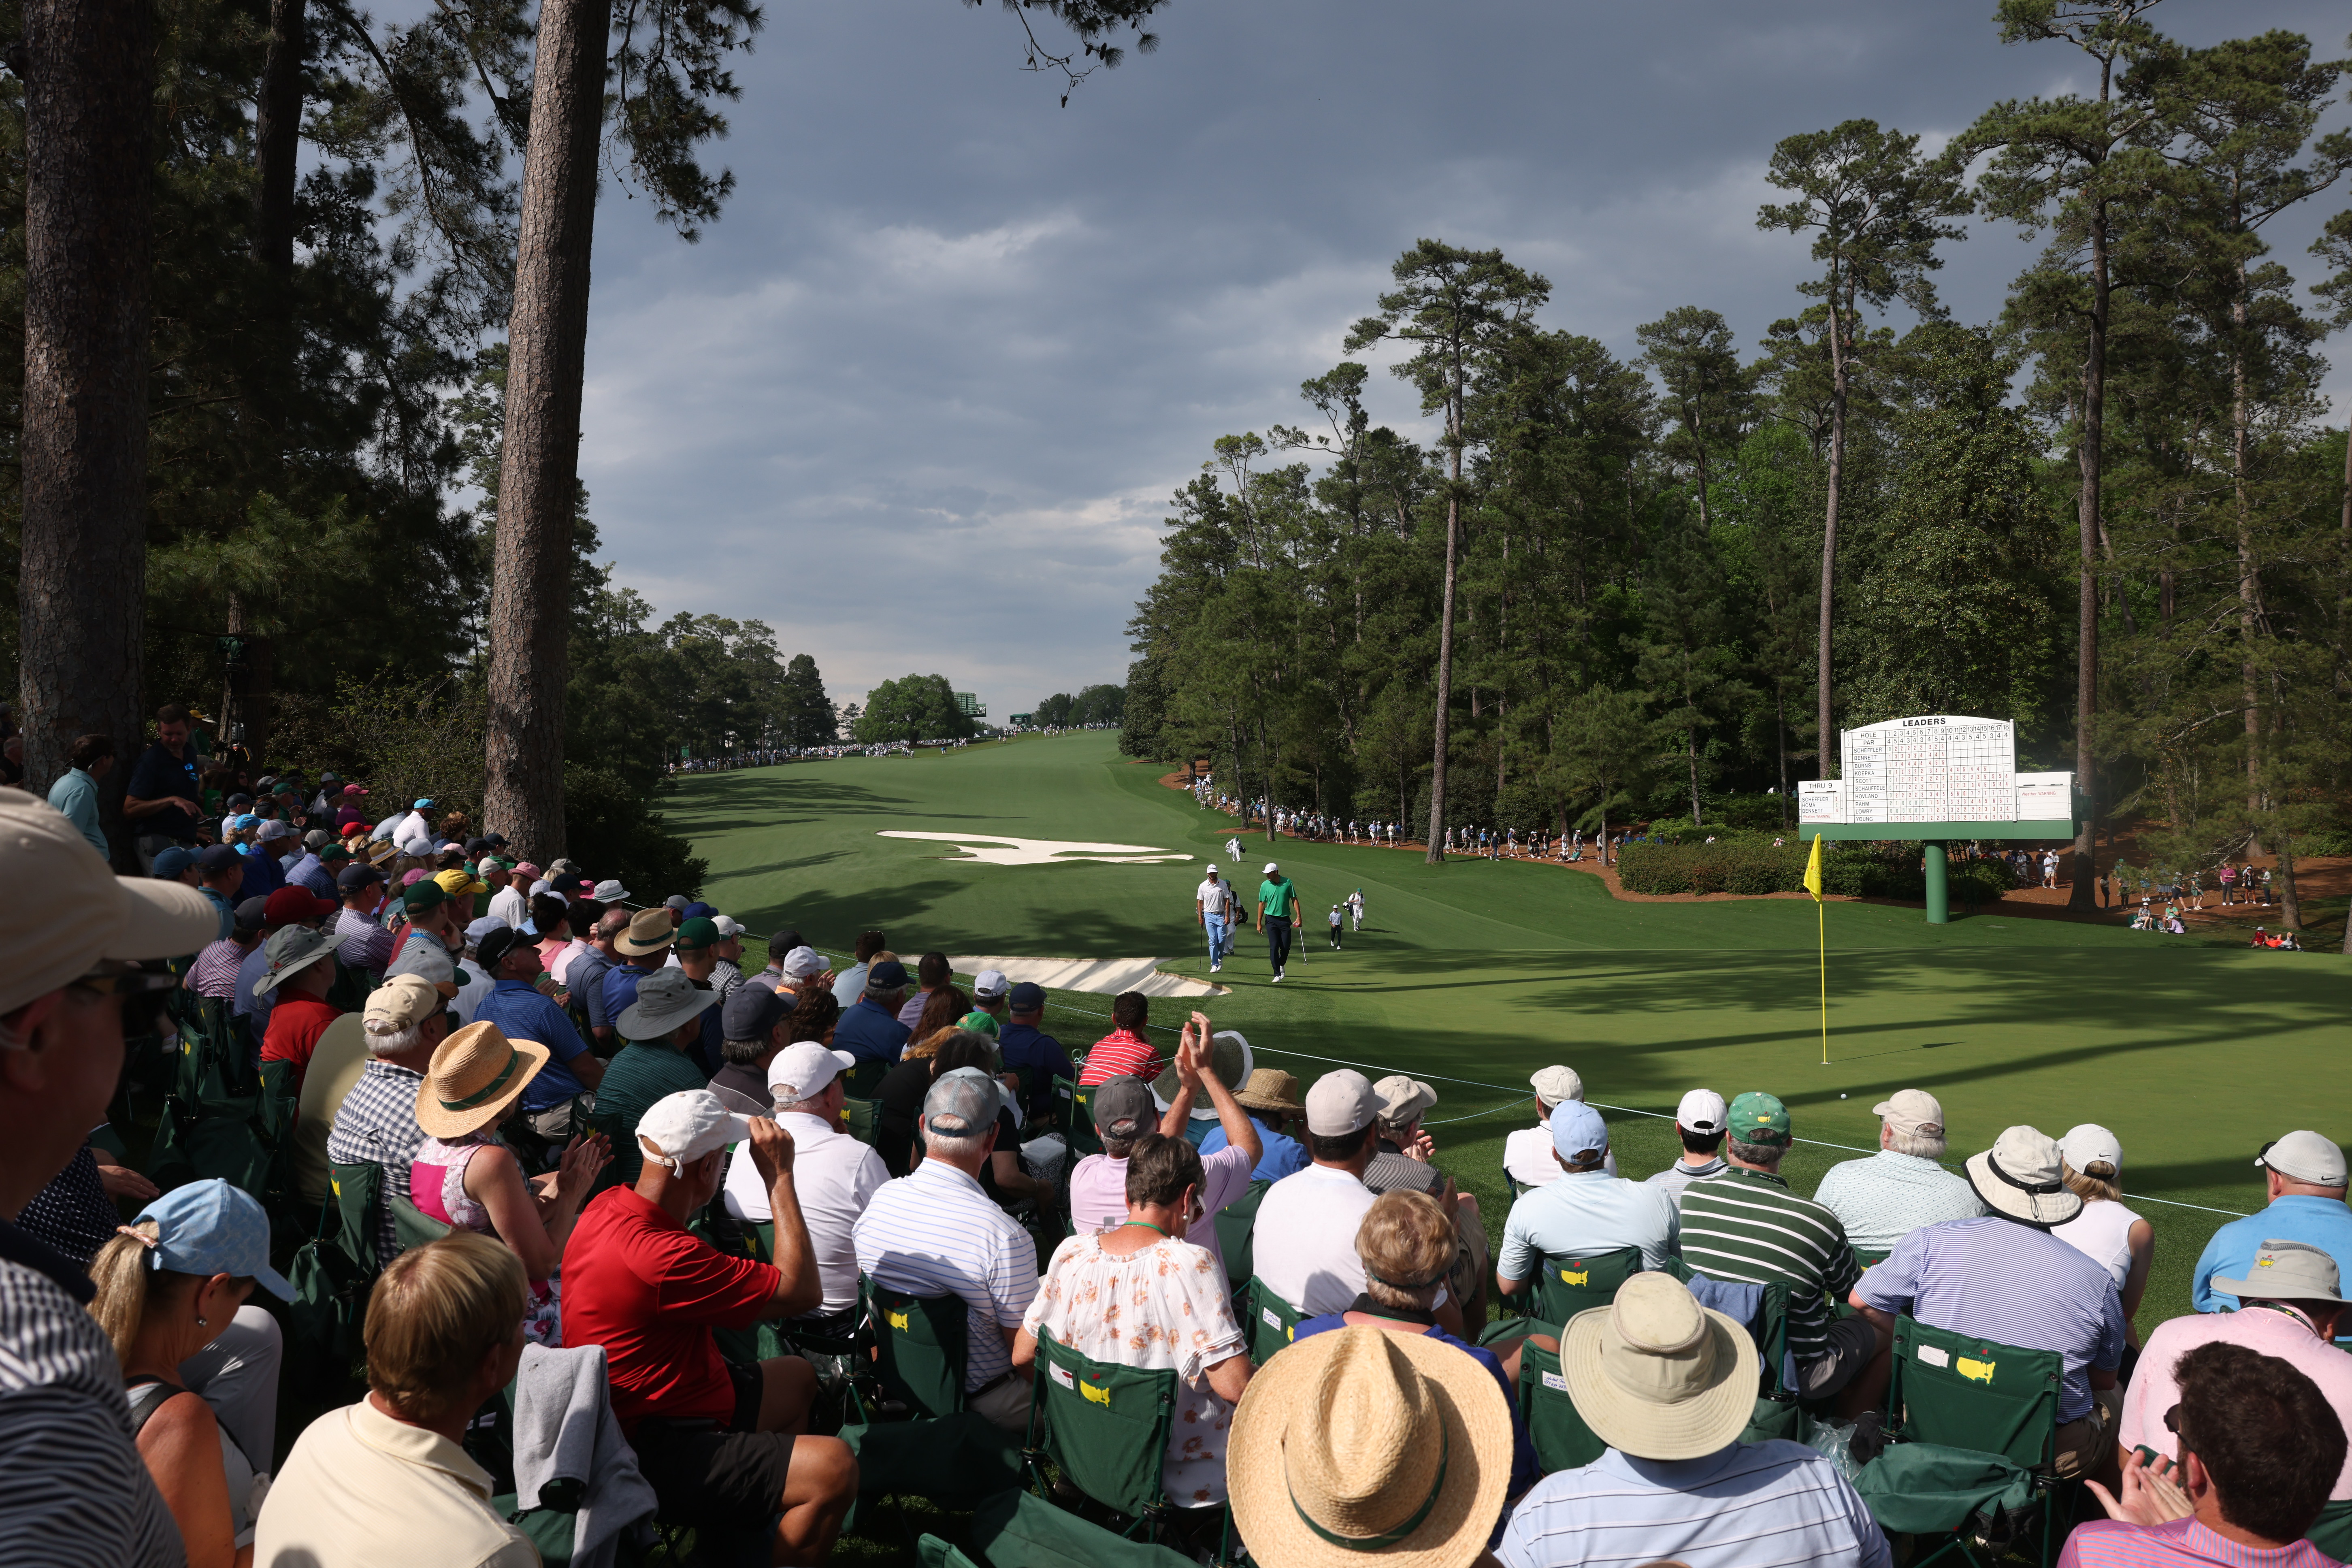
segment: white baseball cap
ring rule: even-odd
[[[1270,875],[1277,870],[1277,862],[1268,861],[1263,868],[1262,874]]]
[[[787,1047],[772,1058],[765,1079],[772,1092],[789,1086],[793,1091],[793,1098],[806,1100],[820,1094],[840,1073],[855,1068],[857,1059],[849,1052],[832,1049],[814,1041],[798,1041]]]
[[[2084,1123],[2072,1128],[2060,1141],[2061,1152],[2067,1164],[2079,1173],[2089,1175],[2092,1163],[2104,1162],[2112,1168],[2104,1180],[2121,1174],[2123,1153],[2119,1141],[2112,1131],[2098,1124]]]
[[[682,1174],[684,1167],[749,1136],[749,1118],[731,1112],[709,1089],[674,1093],[654,1103],[638,1121],[635,1134],[647,1162],[667,1166],[675,1174]]]
[[[1584,1091],[1580,1076],[1573,1068],[1555,1064],[1539,1069],[1530,1077],[1529,1082],[1539,1099],[1547,1104],[1556,1106],[1569,1101],[1583,1100]]]
[[[1344,1068],[1322,1075],[1306,1095],[1305,1107],[1309,1133],[1319,1136],[1335,1137],[1352,1134],[1375,1121],[1380,1104],[1370,1081],[1359,1071]]]
[[[993,1001],[1007,995],[1011,983],[1001,970],[989,969],[979,972],[974,977],[972,994],[975,1000]]]
[[[2337,1144],[2313,1131],[2294,1131],[2263,1148],[2254,1163],[2290,1178],[2317,1186],[2344,1186],[2348,1176],[2345,1154]]]
[[[1219,867],[1214,863],[1208,863],[1205,868],[1206,874],[1213,875],[1218,872]]]
[[[1678,1102],[1676,1123],[1687,1131],[1713,1133],[1725,1131],[1727,1116],[1727,1103],[1719,1093],[1707,1089],[1697,1089],[1686,1092]]]
[[[720,915],[714,917],[714,923],[721,939],[731,939],[740,935],[744,929],[740,923],[730,917]]]

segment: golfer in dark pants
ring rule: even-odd
[[[1266,936],[1273,982],[1284,980],[1298,897],[1295,885],[1281,873],[1276,863],[1267,862],[1264,869],[1265,879],[1258,892],[1257,904],[1260,929]]]

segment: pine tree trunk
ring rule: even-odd
[[[1462,422],[1463,369],[1458,348],[1454,356],[1449,424],[1449,487],[1433,736],[1432,794],[1425,861],[1443,863],[1454,635],[1461,541],[1460,502],[1463,433]]]
[[[564,853],[563,747],[570,579],[599,141],[606,66],[608,9],[594,0],[549,0],[541,9],[529,143],[523,177],[491,599],[484,823],[543,860]]]
[[[2095,909],[2095,833],[2098,807],[2095,790],[2098,616],[2095,552],[2100,531],[2102,494],[2105,355],[2110,290],[2107,262],[2105,205],[2101,201],[2094,205],[2091,226],[2092,308],[2084,377],[2083,436],[2079,445],[2078,546],[2079,560],[2075,785],[2086,806],[2076,827],[2069,908]]]
[[[1830,337],[1832,358],[1832,422],[1818,614],[1817,677],[1818,777],[1832,778],[1832,623],[1834,573],[1850,369],[1844,353],[1843,305],[1834,285],[1830,294]]]
[[[305,0],[270,0],[268,35],[255,122],[257,187],[251,251],[253,258],[281,281],[292,273],[295,200],[299,152],[299,123],[303,107],[303,67],[307,46]]]
[[[149,7],[140,0],[29,0],[23,9],[22,75],[26,83],[25,375],[21,418],[20,691],[25,788],[42,795],[65,769],[70,743],[84,732],[111,735],[121,760],[100,783],[101,814],[115,839],[117,866],[129,865],[120,801],[143,738],[142,690],[150,311],[152,49]]]
[[[2232,307],[2232,321],[2241,337],[2231,352],[2232,398],[2231,478],[2236,513],[2243,727],[2246,746],[2247,810],[2254,814],[2262,808],[2259,689],[2254,653],[2259,596],[2259,573],[2252,537],[2248,471],[2249,418],[2246,364],[2242,336],[2246,323],[2245,280],[2241,264],[2238,298]]]

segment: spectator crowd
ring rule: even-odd
[[[1139,1522],[1187,1559],[1276,1564],[1853,1564],[1885,1568],[1948,1531],[1995,1535],[2015,1498],[1921,1524],[1919,1468],[1954,1452],[1950,1411],[2038,1366],[2027,1452],[2000,1460],[2054,1524],[2062,1565],[2332,1563],[2352,1531],[2352,1363],[2338,1345],[2352,1246],[2344,1151],[2316,1131],[2291,1131],[2252,1155],[2266,1204],[2216,1231],[2195,1265],[2192,1316],[2142,1326],[2157,1231],[2128,1202],[2121,1142],[2103,1126],[1987,1128],[1955,1144],[1935,1094],[1903,1089],[1876,1106],[1881,1145],[1800,1193],[1782,1173],[1798,1120],[1769,1089],[1692,1086],[1675,1110],[1676,1161],[1643,1180],[1625,1175],[1577,1070],[1546,1066],[1500,1161],[1513,1197],[1492,1256],[1481,1205],[1438,1158],[1429,1082],[1335,1068],[1305,1087],[1196,1011],[1170,1029],[1139,993],[1116,999],[1106,1036],[1075,1051],[1045,1031],[1044,991],[862,933],[838,964],[787,927],[747,961],[743,926],[685,895],[656,901],[560,858],[542,867],[420,800],[375,821],[349,781],[266,779],[267,797],[210,805],[151,749],[131,775],[144,877],[116,877],[71,809],[0,790],[8,867],[43,897],[3,905],[16,958],[0,991],[0,1562],[109,1564],[533,1564],[551,1513],[583,1563],[650,1541],[747,1543],[755,1561],[822,1563],[862,1496],[924,1489],[877,1455],[891,1426],[994,1449],[1075,1521],[1135,1513],[1052,1453],[1130,1384],[1165,1388]],[[131,1170],[109,1123],[132,1041],[160,1026],[196,1113],[180,1166]],[[215,1079],[249,1092],[253,1124],[287,1126],[268,1169],[207,1169]],[[279,1441],[280,1388],[332,1392],[341,1398]],[[320,1358],[307,1324],[348,1321],[351,1342]],[[910,1369],[916,1350],[938,1359],[937,1409]]]

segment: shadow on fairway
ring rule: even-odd
[[[778,776],[751,770],[697,778],[690,800],[673,795],[664,804],[672,826],[698,836],[747,829],[781,828],[840,816],[903,815],[917,803],[907,796],[885,793],[848,781],[824,779],[805,774]],[[1011,819],[997,814],[954,814],[926,810],[924,817],[948,821],[999,821]],[[755,815],[720,816],[731,812]]]

